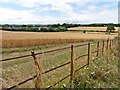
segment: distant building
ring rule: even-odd
[[[41,30],[41,27],[39,27],[39,30]]]

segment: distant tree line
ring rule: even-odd
[[[1,27],[2,30],[15,31],[21,31],[34,32],[60,32],[67,31],[67,28],[65,26],[57,25],[36,25],[38,26],[32,25],[2,25],[2,29]]]
[[[109,25],[108,32],[110,27],[111,27],[111,25],[115,27],[116,27],[120,26],[120,24],[107,23],[106,25],[106,23],[102,23],[98,24],[99,23],[93,24],[69,24],[65,23],[61,24],[57,23],[59,24],[50,24],[46,25],[36,24],[20,25],[13,25],[15,24],[12,25],[8,24],[0,25],[0,29],[4,30],[13,31],[23,31],[38,32],[60,32],[67,31],[67,28],[76,27],[80,26],[85,27],[108,27]]]
[[[49,26],[45,27],[41,27],[40,30],[42,32],[60,32],[67,31],[67,28],[63,26]]]

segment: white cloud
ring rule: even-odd
[[[47,16],[41,17],[43,16],[36,15],[30,11],[26,10],[20,10],[22,11],[16,10],[15,10],[7,8],[0,8],[0,13],[1,11],[0,17],[3,17],[1,18],[0,19],[0,23],[3,24],[7,24],[5,23],[12,24],[32,24],[30,23],[36,24],[40,23],[43,24],[47,24],[52,23],[50,24],[54,23],[57,23],[59,21],[58,18],[50,17],[51,16]]]
[[[98,13],[95,12],[91,13],[89,12],[91,11],[89,11],[85,13],[77,14],[73,12],[70,13],[72,14],[69,14],[64,17],[59,17],[55,18],[55,17],[46,16],[42,17],[43,16],[37,15],[35,14],[30,11],[25,10],[19,11],[6,8],[0,8],[0,12],[3,12],[0,15],[1,19],[0,17],[0,23],[9,23],[13,24],[11,23],[16,24],[14,23],[20,24],[25,23],[23,24],[38,23],[47,24],[52,23],[50,24],[57,23],[62,23],[66,22],[70,23],[77,22],[85,22],[83,23],[87,22],[85,23],[89,22],[87,23],[99,22],[97,23],[102,22],[114,22],[116,23],[118,18],[117,13],[116,14],[117,10],[114,11],[104,10]]]
[[[117,10],[108,10],[105,8],[101,11],[97,11],[96,8],[96,6],[92,5],[85,6],[87,7],[87,10],[80,13],[76,13],[74,12],[74,8],[67,3],[70,3],[77,2],[78,4],[85,3],[84,1],[80,0],[62,0],[64,1],[58,0],[0,0],[0,2],[12,3],[13,2],[20,5],[24,7],[31,8],[28,10],[15,10],[17,9],[4,8],[0,7],[0,17],[3,17],[1,18],[0,19],[0,23],[14,23],[21,24],[40,23],[44,24],[55,23],[62,23],[66,22],[70,23],[75,22],[86,22],[90,23],[97,22],[113,22],[117,23],[118,16],[117,15]],[[56,10],[61,12],[66,15],[63,16],[55,17],[47,15],[43,17],[43,16],[33,13],[35,12],[39,12],[40,9],[40,11],[49,10]],[[49,5],[53,6],[51,8],[47,8],[41,9],[38,7],[41,5]]]
[[[18,4],[24,7],[30,8],[37,7],[40,5],[46,5],[47,4],[52,5],[52,8],[50,9],[54,10],[65,11],[71,11],[72,9],[72,7],[66,3],[76,2],[76,3],[81,1],[79,0],[62,0],[64,1],[58,0],[0,0],[0,2],[14,3]]]
[[[38,16],[37,16],[26,10],[18,11],[19,10],[14,10],[7,8],[0,8],[0,13],[1,11],[0,17],[3,17],[1,18],[0,19],[0,23],[30,23],[35,22],[38,18]],[[40,19],[41,18],[39,18],[39,19]]]
[[[97,21],[102,22],[104,21],[105,22],[110,22],[117,23],[118,21],[118,10],[117,9],[113,10],[109,11],[111,10],[104,10],[97,14],[94,21],[99,22]]]

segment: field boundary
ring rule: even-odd
[[[36,75],[33,76],[13,86],[7,88],[6,90],[8,90],[18,87],[18,86],[23,84],[27,82],[36,78],[37,82],[38,80],[40,84],[42,82],[40,82],[41,80],[41,75],[50,72],[59,68],[67,65],[70,64],[70,73],[67,75],[62,79],[56,82],[55,84],[51,85],[45,89],[49,89],[56,85],[60,82],[64,80],[69,77],[70,77],[70,86],[71,88],[71,84],[75,73],[79,71],[81,69],[85,67],[90,65],[90,60],[94,61],[95,60],[99,58],[100,49],[101,51],[102,49],[102,54],[103,54],[107,51],[105,50],[113,49],[114,44],[116,43],[116,39],[106,39],[108,40],[104,40],[93,42],[88,42],[84,44],[76,45],[72,45],[67,47],[55,49],[53,50],[45,51],[44,53],[48,53],[56,51],[64,50],[70,48],[71,50],[71,61],[70,61],[58,66],[44,72],[41,72],[41,63],[37,60],[36,55],[38,55],[42,54],[42,52],[37,53],[31,52],[31,54],[18,57],[9,58],[0,60],[0,62],[4,62],[16,59],[16,60],[20,58],[29,57],[31,56],[31,58],[32,56],[36,67]],[[80,58],[83,57],[84,57],[87,56],[87,63],[81,67],[76,70],[74,70],[74,62]],[[83,46],[87,46],[87,54],[81,55],[77,57],[74,56],[74,50],[75,52],[74,48],[77,47],[81,47]],[[97,50],[91,51],[91,45],[96,43],[97,45]],[[96,57],[93,59],[90,58],[92,53],[96,53]],[[40,88],[40,85],[38,87],[38,82],[35,83],[35,88]],[[100,47],[100,43],[102,43],[102,47]],[[106,46],[105,44],[106,41]]]

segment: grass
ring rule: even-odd
[[[34,62],[32,57],[27,57],[29,58],[25,58],[11,61],[5,62],[3,62],[3,72],[2,70],[3,77],[5,81],[3,84],[4,87],[8,87],[14,85],[19,82],[28,78],[35,74],[35,69]],[[47,54],[37,55],[37,59],[41,61],[42,63],[41,68],[42,66],[42,72],[43,72],[50,69],[62,64],[66,62],[70,61],[70,47],[69,49],[53,52]],[[68,66],[62,67],[52,72],[50,72],[46,74],[42,75],[42,87],[45,88],[53,84],[57,81],[58,81],[70,73],[70,65],[66,65]],[[87,53],[87,46],[82,46],[84,47],[78,47],[74,48],[75,52],[75,58],[82,54],[82,55]],[[84,57],[75,62],[75,69],[76,69],[83,65],[87,63],[87,59],[88,58]],[[20,87],[26,87],[33,88],[34,86],[34,80],[19,86]],[[55,88],[62,87],[63,87],[63,84],[69,84],[69,78],[67,78],[67,79],[63,81],[57,85],[56,84]],[[96,50],[96,44],[94,44],[90,46],[92,51]],[[95,55],[92,55],[91,60],[94,56],[95,57],[96,53]],[[10,54],[9,52],[8,55]],[[100,45],[102,45],[101,43]]]
[[[27,47],[13,48],[3,48],[2,50],[2,54],[7,54],[11,53],[20,52],[31,51],[38,50],[39,48],[39,50],[51,48],[57,46],[55,45],[45,45],[43,46],[33,46]]]
[[[119,76],[118,71],[118,61],[119,59],[117,55],[117,51],[116,49],[114,50],[110,50],[106,53],[103,54],[105,55],[102,55],[99,57],[100,58],[90,64],[90,66],[85,68],[85,69],[80,70],[80,72],[76,73],[75,76],[73,83],[73,87],[75,88],[79,88],[80,89],[81,87],[81,90],[87,88],[118,88],[118,80]]]
[[[26,79],[26,78],[30,77],[35,74],[35,68],[34,64],[33,59],[32,57],[27,57],[29,58],[25,58],[11,61],[5,62],[2,63],[3,67],[3,73],[2,73],[4,78],[7,82],[7,83],[2,84],[6,87],[14,85],[14,84]],[[42,61],[42,70],[43,72],[50,69],[62,64],[66,63],[66,62],[70,61],[70,48],[66,50],[63,50],[49,53],[47,54],[37,55],[37,59]],[[66,75],[69,74],[70,70],[70,65],[68,65],[66,66],[61,68],[47,74],[43,75],[43,80],[41,80],[45,83],[43,83],[43,87],[46,87],[50,85],[55,83],[55,82],[60,80],[61,79]],[[86,47],[88,46],[86,46],[79,48],[75,48],[75,51],[76,57],[81,54],[85,54],[86,52]],[[9,55],[11,53],[3,54],[3,55],[7,55],[7,54]],[[25,85],[30,87],[32,86],[29,85]],[[12,83],[10,83],[9,82],[11,82],[11,78],[12,79]],[[63,74],[61,76],[61,73],[65,73]],[[6,85],[8,83],[9,83],[10,84]],[[47,80],[48,82],[45,81]],[[11,52],[10,50],[9,52]],[[84,60],[83,62],[85,62]],[[59,79],[58,77],[59,75]]]

